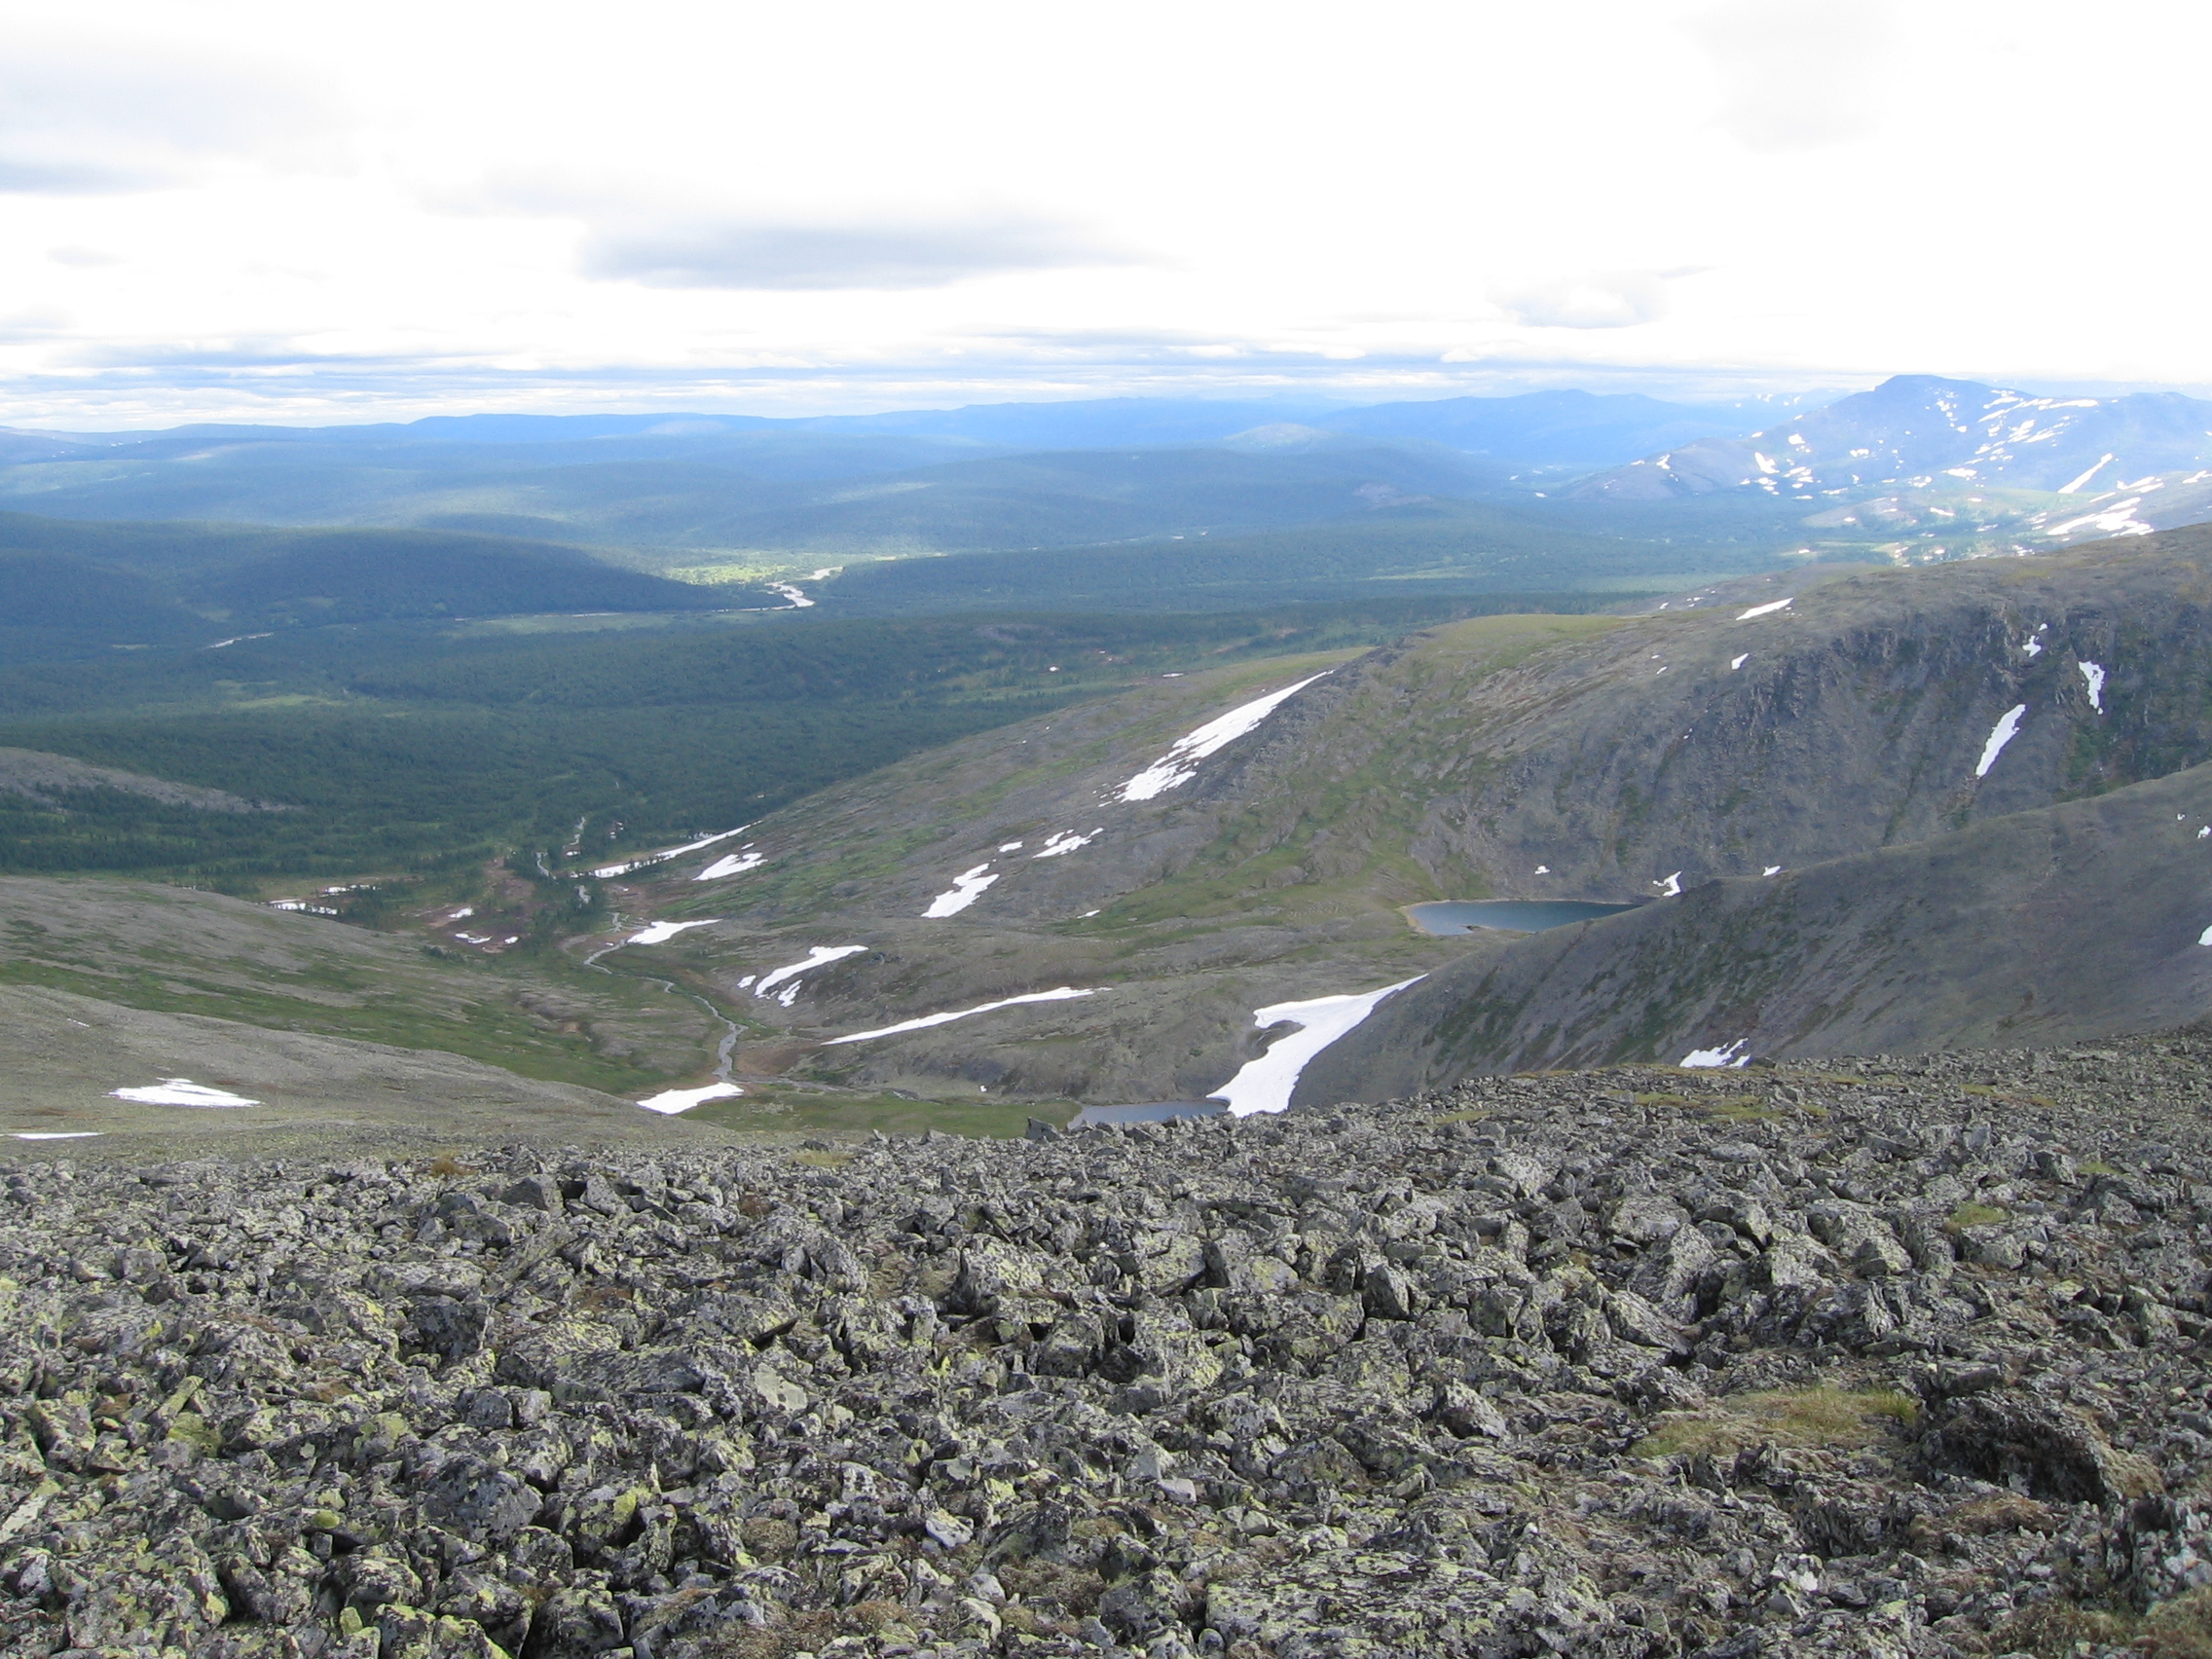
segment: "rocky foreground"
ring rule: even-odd
[[[11,1653],[687,1659],[807,1654],[1649,1655],[2212,1654],[2212,1373],[2206,1369],[2212,1044],[2194,1034],[2084,1051],[1972,1055],[1717,1073],[1648,1069],[1484,1081],[1416,1101],[986,1144],[938,1138],[785,1153],[495,1152],[429,1162],[210,1162],[129,1169],[57,1161],[0,1165],[0,1648]]]

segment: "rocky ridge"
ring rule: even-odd
[[[2097,1048],[1690,1072],[1659,1067],[1481,1080],[1417,1099],[983,1143],[936,1136],[801,1151],[507,1148],[429,1161],[213,1161],[142,1167],[57,1159],[0,1165],[0,1647],[13,1654],[689,1659],[810,1654],[1489,1655],[2212,1653],[2212,1392],[2204,1364],[2212,1245],[2211,1038],[2192,1032]]]

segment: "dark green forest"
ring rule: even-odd
[[[129,870],[245,890],[274,876],[397,874],[450,868],[511,849],[560,849],[584,822],[593,857],[730,828],[820,788],[929,748],[1168,671],[1385,641],[1423,624],[1495,611],[1594,608],[1589,595],[1522,594],[1369,601],[1179,615],[994,614],[842,621],[806,611],[747,626],[690,625],[647,630],[472,637],[426,623],[297,628],[214,650],[145,649],[100,659],[0,667],[0,747],[54,753],[293,808],[262,813],[204,813],[107,788],[32,798],[0,793],[0,869]]]

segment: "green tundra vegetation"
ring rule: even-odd
[[[19,871],[135,871],[247,893],[276,876],[420,873],[460,868],[515,848],[620,853],[735,827],[819,788],[934,746],[1171,671],[1379,643],[1416,627],[1485,612],[1592,608],[1588,595],[1499,594],[1374,600],[1178,615],[1003,614],[840,620],[801,612],[740,625],[696,618],[576,634],[414,622],[281,628],[218,648],[155,646],[78,660],[0,665],[0,747],[47,753],[227,793],[282,810],[210,812],[113,787],[0,793],[0,867]]]

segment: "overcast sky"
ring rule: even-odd
[[[2205,322],[2203,64],[2212,60],[2212,13],[2195,6],[2026,0],[1576,0],[1576,4],[998,3],[283,4],[0,3],[0,424],[96,428],[212,419],[323,423],[477,409],[712,409],[807,413],[1106,393],[1301,393],[1371,400],[1570,385],[1679,394],[1858,387],[1901,370],[2062,385],[2212,386],[2212,325]]]

